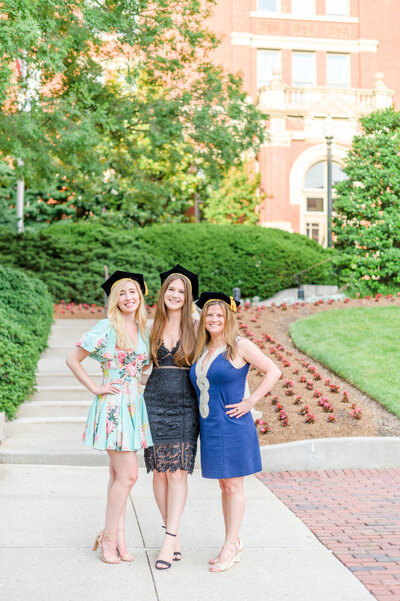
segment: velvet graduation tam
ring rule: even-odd
[[[177,275],[184,276],[190,283],[192,292],[193,300],[195,300],[199,297],[198,290],[198,275],[186,269],[179,264],[178,264],[170,270],[160,273],[161,284],[171,275]]]
[[[148,294],[148,290],[142,274],[116,270],[101,286],[107,295],[108,297],[114,284],[120,280],[127,278],[131,279],[138,283],[144,296]]]
[[[196,305],[199,309],[203,309],[206,305],[213,301],[223,301],[232,311],[236,312],[237,308],[240,304],[240,301],[236,301],[231,297],[225,294],[220,292],[207,291],[201,293],[200,298],[197,300]]]

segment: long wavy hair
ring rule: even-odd
[[[232,360],[236,357],[237,351],[237,320],[232,310],[224,302],[216,301],[212,301],[203,308],[201,313],[198,331],[196,348],[194,355],[194,361],[197,361],[201,356],[205,347],[210,342],[210,335],[205,326],[205,321],[209,307],[215,305],[219,305],[223,310],[225,321],[223,333],[227,348],[224,355],[227,359]]]
[[[164,299],[165,293],[172,281],[179,279],[184,284],[185,296],[184,303],[181,314],[180,333],[180,344],[174,356],[174,364],[180,367],[186,367],[192,365],[196,343],[192,312],[192,306],[193,300],[191,287],[189,281],[185,278],[175,274],[170,274],[163,283],[160,290],[152,329],[150,337],[150,355],[155,365],[158,366],[157,353],[163,341],[163,334],[167,319],[167,310],[165,306]]]
[[[125,283],[129,281],[134,284],[138,292],[140,300],[140,303],[136,311],[135,319],[138,323],[140,334],[144,340],[146,337],[146,318],[147,316],[143,294],[139,285],[136,281],[129,278],[123,278],[115,283],[110,292],[108,304],[108,319],[115,329],[117,334],[117,345],[120,350],[129,350],[133,348],[133,341],[126,330],[125,323],[118,305],[121,290]]]

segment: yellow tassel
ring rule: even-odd
[[[192,315],[195,311],[195,306],[193,302],[192,304],[191,311]]]
[[[149,295],[148,294],[148,288],[146,282],[144,281],[145,292],[145,296]]]
[[[234,301],[233,297],[230,297],[231,302],[230,307],[232,311],[236,312],[237,310],[236,302]]]

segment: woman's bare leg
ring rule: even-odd
[[[170,471],[166,472],[167,480],[167,512],[165,522],[166,532],[177,535],[180,521],[185,505],[187,497],[187,471],[182,470],[178,470],[174,472]],[[179,548],[179,542],[176,538],[166,534],[157,560],[171,562],[173,558],[173,552]]]
[[[243,477],[233,478],[220,480],[220,485],[225,497],[225,509],[224,513],[226,533],[225,540],[218,558],[218,562],[225,565],[230,563],[235,555],[239,532],[243,519],[245,508],[244,481]]]
[[[107,451],[110,459],[110,478],[108,488],[108,495],[106,511],[105,531],[112,534],[111,538],[106,536],[102,538],[103,553],[106,558],[116,554],[116,538],[118,530],[125,521],[126,509],[126,504],[129,493],[136,481],[138,476],[138,470],[136,452],[132,451]]]
[[[154,496],[162,518],[164,526],[167,524],[167,509],[168,487],[168,481],[167,472],[157,472],[155,469],[153,472],[153,488]],[[174,551],[180,553],[180,544],[179,533],[174,540]]]

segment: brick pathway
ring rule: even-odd
[[[340,470],[305,472],[263,473],[258,478],[299,517],[327,548],[331,550],[355,575],[379,601],[400,601],[400,469],[372,470]]]

